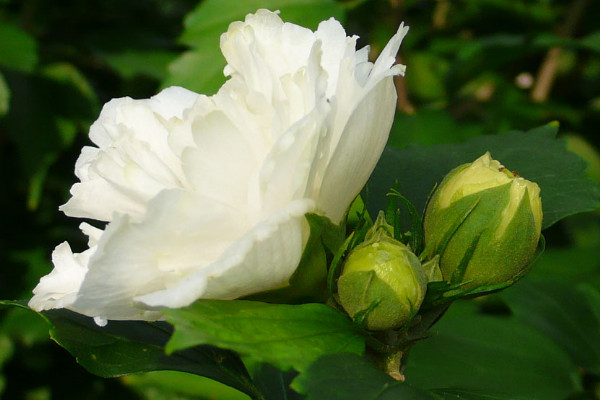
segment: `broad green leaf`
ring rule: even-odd
[[[394,380],[386,374],[378,369],[366,358],[360,357],[354,354],[333,354],[323,356],[311,365],[293,381],[292,388],[300,393],[305,394],[307,400],[391,400],[401,399],[406,400],[427,400],[437,398],[408,384]]]
[[[153,400],[208,400],[212,399],[227,400],[249,400],[250,398],[239,391],[215,381],[204,377],[175,371],[156,371],[147,373],[124,376],[123,381],[146,399]]]
[[[512,395],[502,394],[492,394],[487,391],[483,390],[475,391],[477,390],[451,389],[438,389],[430,391],[430,393],[435,394],[437,398],[445,400],[493,400],[516,400]],[[518,397],[521,399],[538,400],[532,397],[529,398],[525,397]]]
[[[10,90],[2,74],[0,72],[0,117],[8,113],[9,109],[10,97]]]
[[[598,256],[600,253],[600,246],[575,248],[576,247],[547,248],[542,256],[528,275],[533,279],[550,279],[574,285],[578,283],[594,280],[600,282],[600,259]]]
[[[344,13],[344,8],[340,3],[332,0],[205,0],[186,16],[184,23],[185,29],[179,41],[190,46],[191,50],[185,53],[170,65],[168,78],[163,82],[163,86],[180,85],[197,92],[207,94],[213,94],[225,81],[223,70],[226,64],[219,47],[220,35],[227,31],[229,24],[235,21],[242,21],[247,14],[255,12],[260,8],[281,11],[282,20],[299,24],[312,29],[316,29],[320,21],[333,17],[339,20],[343,19]]]
[[[29,34],[20,28],[7,22],[0,21],[0,66],[22,71],[29,72],[33,71],[38,61],[37,48],[37,44],[34,38]]]
[[[591,310],[594,314],[596,321],[600,321],[600,291],[598,285],[594,286],[587,284],[581,284],[578,288],[579,292],[584,296],[589,305]]]
[[[448,144],[425,147],[411,146],[404,149],[386,148],[368,183],[367,194],[367,204],[372,215],[385,208],[386,195],[397,179],[400,193],[413,202],[418,210],[423,210],[427,199],[433,188],[452,169],[462,164],[473,161],[487,151],[509,169],[517,172],[525,178],[535,182],[540,186],[544,215],[543,228],[547,228],[564,217],[581,212],[593,210],[600,204],[600,186],[586,177],[585,173],[586,165],[580,158],[566,149],[564,140],[555,138],[557,131],[556,127],[549,125],[527,132],[513,132],[501,135],[492,135],[475,137],[459,144]]]
[[[566,353],[549,338],[519,321],[516,317],[492,316],[477,313],[477,309],[474,302],[459,301],[453,304],[449,310],[431,330],[433,336],[416,344],[410,352],[405,373],[407,382],[423,389],[458,388],[476,392],[505,394],[511,399],[535,399],[554,400],[563,399],[580,389],[580,382],[577,378],[577,367],[571,361]]]
[[[50,323],[50,337],[72,354],[82,366],[92,373],[104,377],[114,377],[134,373],[161,370],[170,370],[193,373],[213,379],[235,388],[252,396],[257,393],[243,364],[236,355],[228,351],[208,346],[202,346],[166,355],[163,348],[171,334],[171,327],[165,323],[138,321],[110,321],[106,327],[98,327],[91,318],[66,310],[62,309],[47,311],[39,314]],[[6,301],[0,301],[0,306],[12,306],[27,308],[23,303]]]
[[[568,353],[577,365],[586,371],[600,376],[600,322],[593,304],[588,303],[588,297],[574,285],[547,280],[538,280],[526,279],[518,285],[501,293],[501,297],[520,320],[538,330],[551,339]],[[596,295],[600,291],[596,288]]]
[[[201,300],[186,308],[174,310],[164,310],[168,321],[175,326],[175,331],[166,348],[169,353],[203,344],[208,344],[238,352],[243,357],[256,362],[267,362],[283,370],[291,368],[301,371],[319,356],[330,353],[347,352],[361,354],[364,350],[364,338],[357,333],[351,321],[337,310],[322,304],[284,305],[238,300],[225,301],[219,300]]]

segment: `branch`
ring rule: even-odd
[[[531,97],[534,102],[541,103],[547,100],[555,79],[562,51],[562,47],[551,47],[540,67],[536,81],[531,93]],[[559,29],[557,33],[560,37],[567,38],[572,37],[578,23],[583,15],[584,10],[589,0],[577,0],[572,3],[569,9],[564,23]]]

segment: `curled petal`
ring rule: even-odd
[[[231,299],[258,292],[285,286],[298,265],[305,244],[308,238],[309,228],[304,215],[314,209],[314,203],[310,200],[294,202],[284,209],[254,227],[233,243],[225,250],[220,258],[206,268],[197,270],[174,287],[135,298],[140,302],[152,307],[167,307],[174,308],[186,306],[199,298],[224,299]]]
[[[179,120],[197,99],[199,95],[181,88],[174,87],[167,89],[148,100],[133,100],[129,98],[114,99],[104,106],[99,118],[90,128],[90,138],[99,148],[84,147],[76,165],[76,174],[81,182],[74,185],[71,191],[72,198],[60,209],[70,216],[91,218],[109,222],[114,211],[138,216],[144,212],[146,203],[163,189],[186,186],[179,159],[169,147],[169,134],[175,119]]]
[[[43,277],[33,291],[34,295],[29,304],[30,307],[39,311],[57,308],[68,308],[72,307],[82,283],[88,270],[89,257],[95,252],[97,241],[101,235],[102,231],[83,222],[80,226],[81,230],[89,237],[89,244],[90,248],[79,254],[74,254],[66,241],[56,247],[52,255],[52,261],[55,267],[51,273]]]
[[[392,123],[395,109],[396,93],[391,76],[379,82],[376,87],[365,96],[355,109],[345,126],[339,142],[326,168],[320,188],[318,199],[318,208],[324,212],[334,223],[339,223],[346,213],[347,209],[354,198],[360,191],[370,176],[385,146]]]

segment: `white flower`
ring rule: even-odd
[[[53,253],[54,271],[39,282],[29,306],[37,310],[66,308],[91,316],[100,324],[109,319],[160,319],[160,307],[183,307],[201,298],[230,299],[286,285],[298,265],[310,231],[304,214],[311,212],[329,217],[334,223],[341,223],[350,204],[368,179],[385,145],[394,114],[396,95],[391,76],[404,73],[404,66],[395,64],[395,55],[408,28],[401,26],[374,64],[368,61],[368,48],[355,51],[357,36],[347,37],[342,26],[334,19],[322,22],[316,32],[282,21],[277,14],[263,9],[231,25],[221,39],[221,48],[228,62],[225,72],[230,78],[215,96],[207,97],[174,86],[147,100],[115,99],[106,104],[89,134],[96,147],[84,147],[75,167],[79,181],[71,189],[72,198],[60,209],[70,216],[108,222],[104,231],[83,223],[81,229],[89,238],[89,250],[74,255],[66,242],[58,246]]]

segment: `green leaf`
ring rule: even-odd
[[[405,374],[407,382],[424,389],[456,388],[487,393],[507,394],[510,399],[535,399],[554,400],[563,399],[580,388],[581,383],[577,379],[577,367],[572,363],[567,354],[550,339],[524,324],[514,317],[479,315],[475,302],[460,301],[453,304],[445,315],[431,331],[432,337],[418,343],[411,349]]]
[[[3,119],[9,139],[13,142],[19,157],[23,177],[29,184],[28,207],[35,210],[39,202],[41,189],[48,170],[60,154],[70,146],[79,131],[87,130],[89,124],[97,115],[98,105],[95,93],[83,75],[72,65],[63,63],[48,64],[38,75],[30,75],[8,71],[4,74],[11,87],[11,112]]]
[[[461,400],[516,400],[512,395],[500,394],[493,394],[483,390],[479,391],[472,390],[456,389],[437,389],[430,392],[434,394],[441,399],[446,400],[460,399]],[[536,400],[535,398],[531,397],[530,400]],[[525,397],[519,397],[522,399],[528,399]]]
[[[10,90],[2,74],[0,72],[0,117],[8,113],[9,109],[10,97]]]
[[[16,26],[6,22],[0,22],[0,56],[0,66],[22,71],[27,72],[33,71],[38,61],[37,48],[37,44],[34,38],[22,29]]]
[[[251,372],[254,381],[266,400],[300,400],[304,398],[290,388],[290,385],[293,379],[297,376],[297,372],[293,370],[287,371],[282,371],[269,364],[261,363],[260,364],[248,365],[253,363],[246,363],[247,366]]]
[[[591,34],[580,40],[579,39],[579,44],[585,48],[592,50],[596,52],[600,52],[600,31],[598,31]]]
[[[394,399],[411,400],[424,400],[435,399],[435,397],[413,387],[409,384],[397,381],[375,367],[368,359],[352,354],[335,354],[323,356],[311,365],[293,381],[292,388],[300,393],[305,394],[307,400],[353,400],[357,399],[364,400],[390,400]]]
[[[538,330],[551,339],[568,353],[578,366],[589,372],[600,375],[600,320],[597,315],[596,304],[591,304],[587,301],[594,298],[588,293],[587,295],[572,284],[565,284],[548,280],[537,280],[527,279],[511,289],[501,293],[501,297],[520,320]],[[594,292],[599,295],[597,287]],[[595,290],[590,286],[588,290]]]
[[[13,342],[9,336],[0,333],[0,397],[5,389],[6,384],[6,380],[4,376],[1,372],[5,363],[13,356],[14,348]]]
[[[175,326],[175,333],[165,348],[170,352],[203,344],[208,344],[235,351],[252,361],[269,363],[283,370],[287,370],[291,367],[301,371],[309,364],[324,353],[349,352],[360,354],[364,351],[364,338],[358,334],[348,318],[336,310],[323,304],[285,305],[236,300],[226,301],[216,300],[201,300],[186,308],[174,310],[164,310],[168,321]]]
[[[597,255],[600,254],[600,247],[596,246],[579,248],[571,247],[547,248],[542,256],[532,269],[528,274],[532,279],[539,279],[550,278],[556,281],[563,283],[575,284],[592,280],[600,281],[600,260]]]
[[[175,59],[178,54],[173,52],[155,49],[149,50],[131,50],[118,53],[105,54],[102,58],[115,70],[124,78],[130,79],[139,75],[147,76],[159,80],[163,80],[167,74],[167,66]]]
[[[186,51],[168,66],[168,75],[162,85],[163,88],[171,86],[181,86],[198,93],[209,95],[216,93],[221,86],[226,81],[223,72],[226,63],[219,50],[218,41],[211,46],[207,45],[196,50]]]
[[[527,132],[517,131],[501,135],[492,135],[475,137],[460,144],[446,144],[427,147],[411,146],[404,149],[386,148],[368,183],[368,208],[372,215],[385,208],[386,195],[397,179],[399,186],[399,192],[409,199],[419,210],[423,210],[427,199],[434,185],[440,182],[446,173],[457,166],[473,161],[487,151],[491,152],[492,156],[512,171],[516,171],[525,178],[535,182],[540,186],[544,215],[543,228],[547,228],[564,217],[597,208],[600,202],[600,186],[585,176],[586,165],[580,158],[566,149],[564,140],[555,138],[558,129],[551,124],[540,128]]]
[[[405,63],[410,66],[409,74],[406,83],[409,92],[413,96],[423,101],[443,101],[446,97],[446,90],[444,82],[449,66],[447,60],[430,53],[422,52],[411,52]]]
[[[180,85],[197,92],[207,94],[213,94],[225,81],[223,70],[226,64],[219,47],[220,35],[226,32],[230,23],[243,20],[248,13],[252,13],[261,8],[280,11],[283,20],[299,24],[315,30],[320,21],[333,17],[342,20],[344,15],[344,6],[333,0],[248,0],[244,1],[232,0],[207,0],[202,2],[190,13],[186,17],[184,22],[185,30],[180,38],[181,42],[191,47],[191,51],[185,53],[170,65],[168,78],[163,82],[163,86]]]
[[[50,337],[74,356],[79,364],[92,373],[104,377],[114,377],[134,373],[158,370],[172,370],[191,373],[211,378],[237,389],[252,396],[257,393],[244,366],[238,357],[231,352],[208,346],[202,346],[166,355],[163,348],[171,334],[171,328],[167,323],[138,321],[110,321],[106,327],[98,327],[91,318],[66,310],[62,309],[47,311],[39,314],[51,324]],[[0,306],[14,306],[28,308],[20,302],[0,301]]]
[[[211,399],[228,400],[249,400],[250,398],[239,391],[215,381],[207,378],[195,375],[173,371],[156,371],[143,374],[130,375],[123,378],[124,383],[132,388],[146,399],[153,400],[207,400]]]

